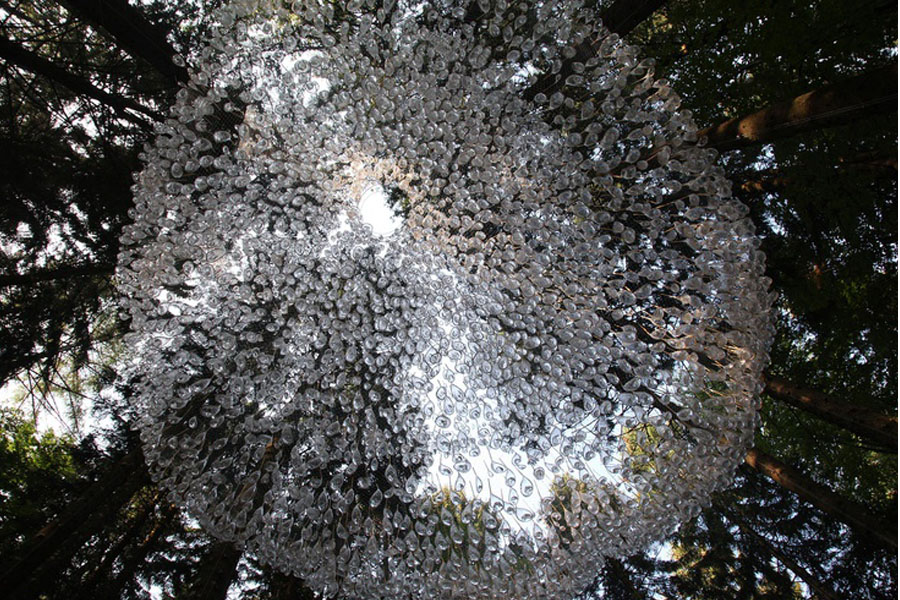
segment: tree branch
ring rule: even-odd
[[[699,131],[698,136],[707,138],[707,146],[723,152],[769,142],[810,130],[831,127],[855,121],[865,117],[897,111],[897,62],[889,65],[764,108],[749,115],[730,119]]]
[[[189,81],[189,74],[186,68],[175,63],[174,58],[178,54],[166,38],[165,32],[157,25],[147,20],[140,10],[128,4],[127,0],[59,0],[61,4],[90,23],[102,29],[124,50],[132,56],[146,62],[174,85]]]
[[[122,117],[145,127],[148,125],[146,121],[129,112],[129,109],[146,115],[157,121],[162,121],[162,116],[150,109],[141,105],[132,99],[111,94],[95,86],[88,81],[69,72],[46,59],[24,48],[4,37],[0,36],[0,58],[4,59],[11,64],[63,86],[75,93],[83,95],[98,101],[112,108]]]
[[[756,544],[765,550],[773,557],[802,580],[815,593],[815,597],[819,600],[839,600],[834,592],[812,574],[780,550],[764,536],[754,530],[740,517],[730,510],[722,510],[723,514],[739,528],[741,532],[753,539]]]
[[[872,514],[864,507],[811,480],[794,468],[757,448],[752,448],[745,457],[746,464],[796,494],[802,499],[868,536],[874,541],[894,550],[897,550],[897,534],[896,527],[890,527]]]
[[[78,265],[64,265],[47,269],[38,269],[22,274],[0,274],[0,287],[31,285],[39,282],[63,279],[71,279],[96,275],[112,275],[114,268],[111,264],[100,263],[87,263]]]
[[[851,432],[872,443],[879,448],[892,453],[897,453],[897,416],[886,415],[852,403],[839,401],[819,391],[804,388],[786,379],[769,374],[764,374],[765,392],[771,397],[808,412],[826,421]]]

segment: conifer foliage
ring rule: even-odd
[[[656,78],[665,78],[712,147],[736,198],[745,205],[766,256],[765,273],[773,282],[775,330],[770,362],[757,387],[764,392],[753,446],[732,482],[704,501],[699,513],[658,544],[609,558],[588,575],[584,598],[892,598],[896,596],[897,228],[896,3],[876,0],[860,6],[836,0],[736,3],[721,0],[618,1],[585,6],[642,58],[653,58]],[[123,231],[136,217],[132,183],[144,167],[140,157],[173,108],[201,101],[202,93],[185,86],[209,35],[218,3],[2,0],[0,6],[0,130],[5,149],[0,159],[0,381],[11,384],[0,422],[0,589],[10,598],[224,598],[229,590],[249,598],[312,598],[324,586],[272,568],[270,557],[208,535],[157,472],[152,478],[133,428],[143,415],[136,400],[154,381],[123,378],[124,336],[135,324],[117,305],[122,279],[114,275]],[[531,128],[562,128],[584,146],[590,134],[580,116],[591,109],[580,78],[586,57],[596,50],[587,39],[548,64],[541,77],[522,71],[521,102],[542,102]],[[614,431],[636,481],[649,482],[672,454],[656,451],[663,431],[648,423],[633,422]],[[483,39],[487,61],[514,63],[505,31],[484,26],[487,3],[470,2],[451,18]],[[576,540],[571,507],[594,483],[557,477],[547,507],[566,547]],[[246,106],[237,94],[210,106],[204,126],[247,142]],[[385,17],[394,2],[323,2],[352,33],[360,10]],[[531,433],[536,447],[551,427],[534,412],[512,410],[498,430]],[[44,423],[50,410],[69,424],[69,435],[38,434],[28,408]],[[508,577],[534,578],[526,551],[512,547]],[[409,219],[425,210],[400,189],[388,193]],[[441,499],[448,535],[471,502],[466,498],[454,507]],[[465,539],[474,538],[496,515],[487,509],[466,527]],[[281,28],[302,27],[302,16],[287,2]],[[395,497],[372,512],[375,522],[400,505]],[[502,223],[487,220],[483,239],[503,235]],[[536,27],[524,2],[517,31]],[[612,167],[610,189],[635,174]],[[249,493],[253,507],[273,500]],[[633,157],[655,168],[650,154]],[[694,395],[717,394],[714,384]],[[208,177],[202,166],[191,177]]]

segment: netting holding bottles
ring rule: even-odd
[[[594,578],[604,558],[637,552],[698,512],[710,493],[726,485],[751,440],[771,330],[763,259],[744,206],[730,197],[730,187],[669,85],[579,2],[261,2],[240,0],[223,11],[214,36],[194,61],[196,72],[145,155],[131,224],[124,232],[117,279],[130,324],[127,358],[146,456],[155,480],[216,536],[243,544],[266,563],[303,578],[317,592],[354,598],[556,598],[577,593]]]

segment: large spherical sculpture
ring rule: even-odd
[[[593,579],[605,557],[629,555],[697,512],[709,494],[727,483],[753,435],[760,377],[770,336],[764,263],[743,206],[734,200],[710,150],[697,143],[695,126],[665,82],[577,2],[369,2],[235,3],[227,11],[171,116],[145,154],[131,226],[124,233],[118,276],[131,327],[129,360],[145,453],[155,479],[216,537],[241,543],[265,562],[302,578],[324,595],[357,598],[556,598],[577,592]]]

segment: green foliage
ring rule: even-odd
[[[628,40],[641,46],[645,56],[656,58],[658,75],[670,79],[701,126],[744,114],[781,99],[786,99],[887,62],[891,59],[888,51],[896,42],[894,19],[897,4],[885,0],[853,5],[840,0],[790,1],[765,0],[747,3],[735,3],[728,0],[671,0],[629,36]]]
[[[551,529],[558,538],[561,545],[568,546],[578,538],[574,528],[574,524],[578,518],[576,511],[580,512],[582,495],[592,493],[591,488],[587,482],[572,477],[567,473],[555,478],[550,489],[552,497],[546,519]]]
[[[805,473],[843,495],[869,508],[875,513],[889,518],[897,512],[897,465],[896,456],[888,455],[868,448],[851,434],[808,414],[789,407],[781,402],[764,398],[765,421],[757,436],[757,446],[767,452],[774,453],[795,465],[802,465]]]
[[[848,381],[859,381],[860,375],[880,386],[896,379],[896,141],[896,114],[838,128],[815,131],[723,157],[736,190],[750,206],[768,258],[769,272],[780,294],[779,305],[783,312],[778,350],[802,340],[815,361],[827,361],[827,369],[837,375],[847,363],[865,363],[864,373],[849,373]],[[631,38],[657,60],[657,73],[671,79],[701,127],[739,116],[895,60],[890,49],[896,47],[895,3],[882,1],[853,5],[838,1],[734,3],[720,0],[702,0],[698,2],[672,1],[639,28]],[[783,373],[792,372],[798,361],[782,365],[785,356],[776,351],[772,361]],[[747,192],[745,184],[780,182],[775,190]],[[892,408],[895,390],[884,390]]]
[[[544,519],[551,531],[551,544],[558,543],[561,547],[568,548],[575,544],[581,544],[582,538],[578,531],[579,525],[584,518],[590,519],[601,513],[616,515],[621,513],[623,508],[619,491],[607,482],[589,481],[576,478],[567,473],[555,477],[550,488],[552,498],[544,510]]]
[[[777,330],[770,371],[848,402],[895,415],[897,392],[897,224],[896,115],[887,115],[833,129],[821,129],[721,157],[736,193],[748,206],[762,240],[777,300]],[[28,370],[52,392],[50,382],[89,363],[98,343],[116,339],[124,327],[106,312],[115,290],[111,274],[118,250],[118,236],[131,204],[130,187],[151,118],[124,119],[119,111],[5,62],[0,67],[0,130],[5,150],[0,169],[0,383]],[[657,76],[669,79],[700,126],[718,123],[896,60],[896,2],[881,0],[860,4],[836,0],[737,3],[727,0],[671,0],[627,37],[657,62]],[[896,597],[896,557],[755,474],[741,471],[734,485],[671,539],[672,561],[639,554],[598,575],[598,587],[611,597],[748,598],[799,598],[806,595],[792,569],[773,557],[773,546],[832,590],[867,600]],[[171,598],[191,579],[210,543],[150,488],[128,500],[64,570],[59,594],[92,593],[106,597],[139,598],[151,584]],[[34,425],[11,411],[0,414],[0,557],[9,557],[65,507],[105,465],[88,462],[74,440],[36,432]],[[176,91],[169,81],[58,3],[14,2],[0,26],[6,37],[110,93],[164,114]],[[897,515],[897,458],[872,451],[864,440],[766,397],[756,445],[798,466],[817,480],[883,516]],[[484,506],[447,491],[434,499],[434,533],[448,541],[441,560],[465,559],[500,519]],[[140,8],[189,61],[205,37],[214,5],[155,0]],[[563,477],[555,481],[547,521],[563,544],[575,541],[574,505],[592,492],[588,483]],[[638,473],[658,468],[653,450],[660,440],[651,426],[641,426],[624,434],[624,447]],[[297,582],[254,568],[242,577],[250,598],[286,598],[297,594]],[[106,405],[113,415],[128,418],[127,399]],[[518,568],[530,568],[520,548]]]
[[[662,439],[655,427],[649,424],[640,424],[629,429],[623,435],[626,446],[626,451],[632,458],[645,457],[641,464],[637,464],[637,461],[632,461],[632,468],[636,471],[640,472],[649,471],[654,471],[656,468],[653,460],[654,452],[654,447],[659,444]]]
[[[673,576],[675,587],[682,598],[694,600],[716,600],[723,597],[747,599],[799,599],[803,597],[799,584],[792,581],[788,574],[777,570],[770,564],[760,559],[765,553],[756,548],[750,548],[734,529],[713,511],[708,511],[684,528],[681,534],[681,542],[674,547],[673,556],[679,565]]]
[[[726,155],[721,159],[741,200],[748,204],[762,240],[777,297],[776,338],[770,371],[838,399],[896,415],[897,381],[897,226],[896,113],[832,129],[817,129],[796,137]],[[896,59],[896,3],[879,1],[858,5],[837,1],[736,3],[719,0],[671,0],[629,38],[657,61],[657,73],[671,80],[701,127],[751,113],[774,103],[872,69]],[[679,597],[736,597],[736,580],[757,594],[770,593],[752,583],[764,575],[765,563],[749,564],[749,557],[772,552],[742,539],[741,533],[722,516],[721,507],[746,502],[753,514],[767,519],[757,529],[832,588],[866,598],[884,598],[897,588],[891,574],[897,557],[874,549],[864,540],[841,540],[843,526],[790,498],[783,490],[742,479],[729,497],[681,530],[677,544]],[[813,478],[885,517],[889,528],[896,512],[897,459],[869,449],[866,441],[780,402],[765,398],[756,445],[804,469]],[[764,577],[775,585],[772,572]]]
[[[0,414],[0,556],[13,556],[22,543],[53,518],[70,497],[80,480],[80,473],[72,455],[74,447],[71,439],[58,437],[52,432],[38,433],[33,423],[14,411],[2,410]]]
[[[513,572],[525,571],[531,572],[533,567],[527,555],[514,539],[500,540],[509,534],[509,527],[502,516],[490,505],[482,501],[470,499],[461,491],[445,488],[431,496],[425,506],[429,513],[426,526],[437,548],[442,549],[438,560],[432,567],[439,570],[444,565],[460,562],[471,562],[478,564],[485,555],[489,545],[508,544],[510,567]]]

